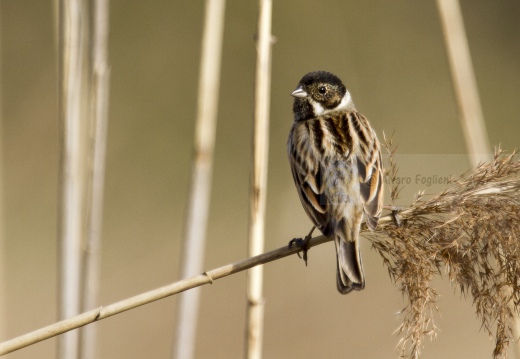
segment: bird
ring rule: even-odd
[[[365,279],[359,245],[359,235],[364,214],[368,229],[375,230],[382,212],[383,190],[383,172],[380,145],[375,132],[365,117],[356,110],[350,94],[340,79],[334,74],[324,71],[313,71],[302,77],[291,96],[295,97],[293,107],[294,119],[287,142],[287,152],[294,181],[301,202],[306,213],[314,226],[305,238],[296,238],[289,242],[289,247],[295,244],[303,248],[303,258],[307,264],[308,243],[316,227],[327,237],[333,236],[336,250],[337,272],[337,289],[342,294],[347,294],[354,290],[362,290],[365,286]]]

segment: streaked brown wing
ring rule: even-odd
[[[372,152],[366,157],[368,158],[358,157],[357,162],[360,175],[360,190],[364,205],[364,210],[367,215],[367,224],[371,230],[375,229],[382,211],[383,199],[383,172],[381,155],[378,143],[374,143],[372,147]],[[377,141],[377,139],[374,133],[374,140]]]
[[[332,231],[329,224],[327,209],[327,202],[324,196],[324,190],[321,166],[316,166],[315,170],[311,171],[306,168],[291,158],[290,163],[294,181],[301,201],[305,211],[315,226],[322,231],[325,236],[329,236]]]

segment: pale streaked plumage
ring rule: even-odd
[[[289,136],[287,148],[292,172],[299,196],[305,210],[312,222],[326,236],[334,235],[338,265],[337,282],[338,290],[343,294],[363,289],[365,284],[364,275],[359,250],[359,232],[364,212],[369,228],[375,229],[382,210],[382,163],[379,142],[373,130],[365,117],[356,111],[349,93],[339,79],[331,73],[321,71],[309,73],[302,78],[297,88],[292,94],[295,98],[293,110],[295,118]]]

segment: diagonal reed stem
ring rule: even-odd
[[[301,251],[301,247],[293,246],[289,248],[285,246],[278,249],[258,255],[254,257],[234,263],[225,265],[209,271],[135,296],[115,303],[86,312],[76,316],[42,328],[2,343],[0,343],[0,355],[6,354],[83,326],[138,307],[202,285],[210,284],[219,279],[251,268],[257,266],[286,257]],[[323,236],[313,238],[310,242],[310,247],[325,243],[331,240]]]

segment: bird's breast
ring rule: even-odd
[[[355,140],[351,135],[351,130],[347,113],[338,112],[330,115],[326,115],[304,121],[295,122],[292,128],[289,140],[292,144],[293,149],[301,154],[311,152],[316,156],[321,158],[332,157],[348,157],[354,152],[357,147]]]

